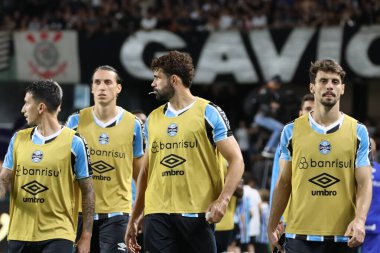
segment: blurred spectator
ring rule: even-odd
[[[243,157],[245,165],[245,168],[249,170],[251,168],[250,165],[250,140],[249,131],[250,131],[245,121],[240,119],[239,126],[235,131],[234,135],[240,147]]]
[[[260,229],[260,235],[256,237],[255,249],[255,253],[268,253],[269,247],[269,242],[267,234],[267,228],[269,217],[270,212],[269,203],[269,191],[266,189],[260,189],[259,192],[261,198],[260,211],[261,224]]]
[[[152,9],[148,9],[146,14],[142,17],[140,24],[141,29],[146,30],[152,30],[156,28],[157,26],[158,21],[156,16]]]
[[[367,128],[368,133],[370,137],[374,137],[375,134],[377,130],[375,123],[371,118],[367,117],[363,120],[363,123]]]
[[[273,158],[274,156],[275,150],[279,142],[281,132],[283,125],[277,118],[277,113],[280,108],[280,100],[279,89],[281,88],[282,82],[281,78],[279,76],[275,76],[265,84],[257,91],[254,91],[251,96],[248,97],[247,106],[251,107],[253,111],[256,111],[253,123],[259,125],[259,126],[271,131],[271,135],[269,139],[265,145],[262,155],[267,158]]]
[[[138,117],[142,122],[144,125],[147,118],[146,114],[143,110],[139,109],[135,109],[137,110],[133,110],[131,113]]]
[[[255,252],[254,244],[256,235],[257,237],[260,233],[260,214],[259,207],[261,204],[261,199],[259,193],[255,188],[255,183],[252,176],[249,172],[244,172],[243,179],[244,183],[243,192],[243,197],[241,201],[238,205],[236,212],[238,213],[240,230],[240,247],[243,252],[248,252],[250,253]]]
[[[234,18],[229,8],[222,8],[219,18],[219,22],[218,26],[220,30],[228,30],[234,28]]]

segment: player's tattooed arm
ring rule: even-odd
[[[0,199],[4,199],[6,192],[11,190],[12,181],[13,175],[13,171],[5,168],[2,168],[1,172],[0,173]]]
[[[82,179],[78,181],[82,194],[82,206],[83,224],[83,228],[82,233],[85,232],[92,232],[93,223],[93,219],[95,204],[95,195],[93,187],[92,178],[90,177],[88,178]]]
[[[82,253],[86,253],[90,252],[90,247],[92,232],[93,223],[93,219],[95,203],[95,195],[92,182],[92,178],[91,177],[87,178],[78,180],[79,184],[82,194],[82,207],[83,223],[83,227],[81,235],[79,240],[77,243],[77,251],[75,252]]]

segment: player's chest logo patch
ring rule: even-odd
[[[109,143],[109,136],[105,133],[103,133],[99,136],[99,140],[98,138],[100,144],[105,145]]]
[[[32,162],[37,163],[39,163],[43,158],[43,152],[39,150],[37,150],[33,152],[32,155]]]
[[[174,137],[178,132],[178,128],[177,124],[173,123],[169,125],[167,129],[167,134],[172,137]]]
[[[332,148],[330,143],[328,141],[324,140],[319,144],[319,151],[320,153],[325,155],[329,153],[330,153],[331,149]]]

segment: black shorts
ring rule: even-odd
[[[226,252],[228,248],[228,246],[232,243],[233,239],[233,228],[232,230],[220,231],[215,231],[215,236],[217,248],[217,252],[219,253]]]
[[[358,248],[351,248],[348,246],[346,242],[333,242],[331,241],[327,242],[323,242],[309,241],[298,239],[293,239],[287,238],[284,246],[285,250],[286,253],[356,253],[358,250]]]
[[[125,245],[124,238],[129,219],[129,215],[120,215],[112,217],[96,220],[94,222],[91,240],[91,253],[114,253],[127,252],[127,246]],[[77,236],[77,241],[79,238],[81,233],[82,227],[82,216],[79,216]]]
[[[64,253],[72,253],[74,250],[74,242],[64,239],[51,239],[49,240],[34,242],[22,241],[12,240],[8,241],[8,253]]]
[[[215,224],[209,224],[206,220],[204,215],[200,215],[200,217],[186,217],[175,214],[149,214],[144,217],[144,250],[151,253],[178,253],[176,252],[187,253],[216,253],[216,245],[214,233]]]

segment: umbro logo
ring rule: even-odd
[[[310,179],[309,178],[309,182],[310,182],[323,188],[327,188],[341,181],[337,178],[333,176],[326,173],[323,173],[321,174]]]
[[[170,154],[162,159],[160,163],[166,167],[171,168],[171,169],[177,167],[187,161],[183,158],[173,154]]]
[[[22,186],[21,188],[27,192],[35,196],[36,195],[39,193],[43,192],[49,189],[49,188],[43,185],[35,180]]]
[[[93,170],[99,173],[100,174],[107,172],[114,169],[115,168],[111,165],[103,161],[98,161],[96,162],[91,164],[92,170]]]

